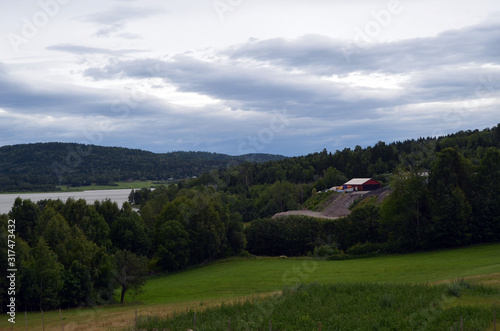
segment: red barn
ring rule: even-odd
[[[342,185],[351,187],[356,191],[367,191],[376,190],[380,188],[381,188],[381,183],[373,179],[369,178],[354,178]]]

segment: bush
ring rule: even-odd
[[[314,256],[317,257],[327,257],[332,255],[335,254],[335,248],[330,245],[324,245],[316,247],[315,246],[314,252]]]
[[[385,245],[381,243],[373,243],[367,242],[363,244],[359,243],[358,243],[347,250],[348,255],[349,254],[356,255],[374,255],[381,252],[385,252]]]
[[[255,256],[251,255],[248,251],[244,250],[242,250],[238,255],[239,257],[250,258],[255,258]]]
[[[461,287],[459,283],[455,282],[453,283],[451,283],[447,284],[447,293],[449,296],[460,297],[461,295]]]

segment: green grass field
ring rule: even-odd
[[[500,244],[491,244],[457,249],[343,261],[322,261],[310,259],[283,259],[277,258],[231,259],[215,262],[209,265],[170,275],[160,275],[152,277],[144,287],[144,292],[135,298],[126,296],[127,305],[116,305],[94,308],[75,309],[63,311],[65,330],[122,330],[133,325],[135,308],[142,317],[148,315],[165,317],[177,312],[193,309],[199,310],[226,302],[238,302],[260,295],[269,296],[270,291],[276,293],[286,287],[294,286],[299,283],[339,284],[370,283],[403,285],[412,284],[427,284],[452,283],[463,278],[500,289]],[[452,304],[458,307],[463,305],[488,306],[500,302],[500,298],[492,297],[484,297],[475,294],[462,296]],[[44,313],[45,330],[61,329],[59,312]],[[29,330],[42,330],[40,313],[28,313]],[[13,330],[24,330],[24,314],[20,314]],[[6,315],[0,321],[0,330],[10,330]]]
[[[145,304],[152,304],[221,298],[256,294],[280,290],[285,286],[294,286],[297,282],[342,283],[362,282],[393,283],[431,283],[446,280],[452,281],[464,277],[500,273],[500,244],[439,251],[340,261],[322,261],[310,259],[290,259],[268,258],[246,259],[230,259],[185,272],[153,278],[147,282],[144,293],[134,299]]]

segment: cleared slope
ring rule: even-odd
[[[382,188],[374,191],[361,191],[349,193],[342,193],[334,194],[327,200],[317,207],[321,211],[313,211],[305,209],[301,210],[292,210],[275,214],[273,217],[279,217],[293,215],[301,215],[320,218],[334,219],[347,216],[350,214],[349,207],[354,203],[362,200],[366,198],[376,196],[379,204],[390,192],[390,188]]]

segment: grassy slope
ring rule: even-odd
[[[121,306],[117,305],[93,308],[67,310],[63,311],[65,330],[103,330],[129,326],[133,323],[135,306],[140,314],[165,315],[191,308],[200,308],[214,305],[224,300],[234,300],[246,296],[280,290],[286,285],[294,285],[295,281],[330,283],[369,282],[388,283],[436,283],[468,276],[477,281],[486,280],[488,284],[500,287],[500,244],[493,244],[451,250],[343,261],[316,261],[316,266],[313,260],[260,258],[251,260],[229,260],[175,274],[153,278],[144,287],[145,292],[136,298],[138,304]],[[59,312],[49,312],[44,314],[45,330],[60,329]],[[29,330],[41,330],[41,319],[39,313],[29,313]],[[24,314],[20,313],[14,330],[24,330]],[[6,315],[0,321],[0,330],[11,330]],[[477,303],[484,302],[481,298],[462,298]]]
[[[293,285],[297,282],[318,282],[322,283],[361,282],[421,283],[455,279],[468,276],[500,273],[500,244],[496,244],[441,251],[379,257],[367,259],[340,261],[324,261],[289,259],[271,259],[261,258],[250,260],[230,260],[176,274],[150,279],[145,288],[145,292],[135,299],[145,304],[152,304],[231,297],[280,290],[286,285]]]

